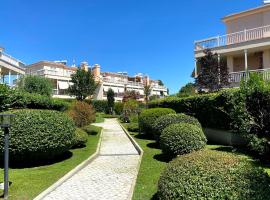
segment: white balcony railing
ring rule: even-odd
[[[20,68],[23,68],[25,65],[23,62],[17,59],[16,59],[9,55],[3,52],[0,52],[0,59],[10,64]]]
[[[240,71],[238,72],[233,72],[229,74],[229,82],[232,83],[239,83],[242,79],[246,80],[249,76],[249,74],[244,71]],[[263,79],[266,80],[270,80],[270,68],[266,68],[268,69],[261,69],[253,70],[249,70],[249,72],[258,73],[258,74],[262,74]]]
[[[240,43],[259,39],[268,38],[270,37],[270,24],[266,26],[260,27],[252,29],[249,29],[234,33],[228,34],[222,36],[218,36],[210,38],[203,40],[195,41],[195,51],[198,51],[206,49],[211,48],[221,47],[233,44],[237,44]]]
[[[42,69],[44,70],[39,70],[34,72],[30,72],[31,75],[35,75],[42,76],[46,75],[55,76],[70,78],[71,76],[74,72],[71,72],[67,70],[61,71],[52,70]]]

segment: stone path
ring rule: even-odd
[[[45,197],[44,200],[120,200],[126,200],[130,198],[130,193],[132,189],[132,185],[138,173],[137,168],[139,161],[139,156],[137,151],[118,123],[116,119],[106,119],[104,123],[95,124],[103,127],[103,136],[101,140],[100,152],[97,158],[92,162],[70,178]]]

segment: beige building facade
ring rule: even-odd
[[[226,35],[212,37],[204,40],[195,41],[195,77],[198,75],[199,71],[196,60],[204,55],[203,51],[210,48],[213,52],[226,59],[229,73],[229,81],[232,87],[239,86],[239,82],[246,77],[246,71],[254,71],[258,73],[262,73],[265,79],[270,79],[269,73],[270,71],[270,4],[266,4],[256,8],[233,14],[226,16],[222,19],[226,27]]]

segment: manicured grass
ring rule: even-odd
[[[46,189],[67,173],[89,157],[96,151],[97,146],[99,139],[101,128],[92,126],[94,130],[99,132],[95,135],[89,135],[88,141],[86,147],[78,149],[74,149],[70,151],[69,156],[72,156],[61,161],[48,165],[28,168],[24,168],[20,169],[11,168],[9,172],[10,180],[12,183],[9,193],[10,197],[9,199],[14,200],[25,200],[32,199],[40,193]],[[0,170],[1,179],[0,181],[3,181],[3,169]]]
[[[160,173],[162,172],[168,161],[161,153],[161,149],[158,148],[156,143],[155,142],[155,141],[142,138],[136,133],[131,133],[131,134],[135,139],[140,146],[144,151],[144,153],[137,180],[133,196],[133,200],[147,200],[154,199],[155,194],[157,190],[157,183],[159,179]]]
[[[103,113],[96,113],[96,119],[95,123],[100,123],[104,122],[104,120]]]

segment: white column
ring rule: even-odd
[[[57,80],[56,84],[57,82],[57,89],[56,93],[58,96],[59,92],[58,79]]]
[[[245,54],[245,72],[248,72],[248,52],[245,48],[244,52]]]
[[[19,77],[19,73],[17,73],[16,78],[18,81]]]
[[[11,86],[11,70],[9,70],[9,74],[8,79],[9,86]]]
[[[195,72],[195,77],[196,79],[198,75],[197,66],[197,58],[195,58],[194,70]]]
[[[219,73],[218,78],[218,82],[220,86],[220,79],[221,81],[220,74],[220,54],[218,54],[218,75]]]

